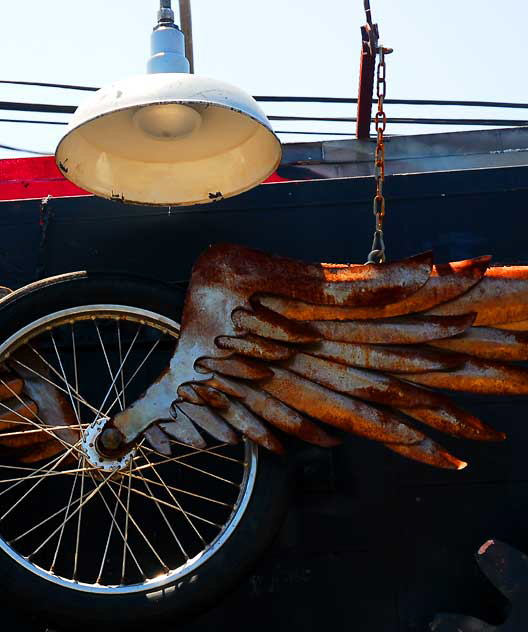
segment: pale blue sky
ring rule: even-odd
[[[267,0],[265,4],[247,0],[192,0],[196,73],[232,82],[252,94],[330,96],[357,96],[361,25],[365,22],[362,0]],[[511,101],[528,102],[526,82],[526,30],[528,6],[524,1],[468,0],[370,0],[374,18],[379,24],[383,43],[396,51],[387,59],[388,97]],[[149,52],[149,36],[159,4],[158,0],[2,0],[0,7],[0,79],[8,79],[98,85],[143,72]],[[44,126],[0,123],[0,143],[44,151],[53,151],[63,128]],[[389,105],[386,109],[389,116],[456,116],[502,118],[528,118],[528,110],[463,109]],[[0,87],[1,99],[51,103],[78,103],[86,93],[36,88]],[[322,116],[355,116],[355,106],[266,104],[268,114],[300,114]],[[353,131],[353,124],[276,122],[276,129]],[[387,130],[392,133],[419,133],[444,131],[448,128],[392,125]],[[67,121],[67,116],[0,112],[2,118],[33,118]],[[316,140],[315,136],[283,136],[284,141]],[[22,155],[0,150],[0,158]]]

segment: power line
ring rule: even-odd
[[[408,124],[447,125],[466,125],[489,126],[528,126],[528,120],[504,119],[481,119],[459,118],[387,118],[387,123]],[[358,120],[354,117],[322,117],[288,116],[270,115],[268,118],[275,121],[306,121],[329,122],[355,122]]]
[[[41,82],[19,81],[0,80],[0,84],[24,85],[28,86],[45,87],[73,90],[86,91],[96,91],[99,89],[94,87],[63,84],[49,83]]]
[[[71,114],[75,112],[78,106],[59,105],[16,102],[0,101],[0,110],[34,112],[55,113],[60,113]]]
[[[412,105],[431,105],[498,108],[528,109],[528,103],[471,100],[445,100],[423,99],[385,99],[385,103],[389,104]],[[285,96],[254,96],[257,101],[265,102],[302,103],[314,103],[357,104],[357,98],[349,97]],[[87,91],[98,91],[98,87],[54,83],[21,81],[0,80],[0,84],[23,85],[41,87],[47,87],[61,89]]]
[[[315,135],[322,136],[320,135],[335,136],[345,136],[355,138],[355,132],[351,132],[347,133],[343,132],[326,132],[318,131],[320,132],[314,131],[293,131],[273,130],[277,134],[285,134],[308,135]]]
[[[45,156],[53,155],[53,152],[42,152],[34,150],[20,148],[2,144],[0,144],[0,149],[4,149],[6,150],[18,152],[27,153],[38,155]]]
[[[69,124],[67,122],[59,121],[36,120],[16,119],[10,119],[0,118],[0,122],[18,123],[31,124],[36,124],[59,125],[63,125],[65,126]]]
[[[387,119],[387,123],[408,124],[449,125],[505,126],[528,126],[528,120],[518,119],[452,118],[396,118],[392,117]],[[76,110],[75,106],[13,102],[0,101],[0,110],[37,112],[48,113],[72,113]],[[273,121],[307,121],[330,122],[356,122],[356,117],[322,117],[269,115],[268,118]],[[55,122],[51,124],[61,124]]]

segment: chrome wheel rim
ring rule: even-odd
[[[47,363],[47,378],[69,398],[79,426],[79,441],[64,446],[60,455],[27,467],[0,453],[0,548],[21,566],[44,579],[67,588],[94,593],[130,593],[155,591],[193,574],[224,545],[238,525],[252,495],[258,463],[257,447],[249,441],[236,446],[213,443],[205,449],[196,449],[171,440],[173,456],[168,458],[142,442],[121,472],[106,472],[88,465],[82,449],[82,434],[97,418],[112,414],[134,400],[167,364],[179,336],[179,324],[156,313],[129,306],[95,304],[58,311],[28,324],[0,345],[0,364],[9,363],[16,371],[16,352],[24,346]],[[27,431],[27,421],[21,418],[20,428]]]

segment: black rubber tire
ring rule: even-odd
[[[118,630],[141,629],[162,622],[180,623],[212,606],[246,574],[273,539],[284,516],[291,489],[291,472],[288,463],[260,449],[257,473],[253,492],[246,510],[235,530],[222,547],[191,576],[187,575],[162,589],[156,588],[139,593],[114,595],[93,594],[59,586],[25,569],[5,553],[0,550],[0,590],[13,596],[25,613],[29,609],[62,631],[93,628]],[[47,279],[20,289],[0,301],[0,341],[5,340],[24,326],[55,311],[90,304],[119,304],[142,308],[178,320],[183,300],[182,292],[159,282],[132,277],[79,272]]]

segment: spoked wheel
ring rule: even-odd
[[[14,294],[0,308],[0,332],[5,332],[0,349],[0,364],[21,375],[34,376],[56,390],[69,411],[66,426],[53,425],[38,412],[33,417],[23,410],[2,430],[0,457],[0,552],[7,589],[13,590],[36,610],[66,625],[93,624],[123,627],[166,617],[176,620],[211,603],[245,571],[269,541],[281,517],[287,490],[285,467],[276,459],[260,453],[251,441],[229,446],[209,439],[206,449],[196,449],[171,439],[171,456],[160,453],[142,439],[117,469],[108,470],[95,449],[90,434],[98,424],[133,402],[168,365],[178,339],[179,327],[175,316],[182,298],[168,287],[138,280],[78,275],[47,281]],[[13,399],[2,410],[12,411]]]

